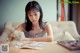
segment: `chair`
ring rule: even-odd
[[[73,21],[57,21],[57,22],[50,22],[51,25],[53,30],[54,38],[56,40],[58,41],[61,40],[62,37],[58,37],[60,36],[63,35],[63,37],[66,37],[63,39],[62,40],[69,40],[70,39],[71,40],[71,39],[73,40],[72,37],[73,37],[74,39],[77,39],[80,38],[80,35],[78,34],[75,23]],[[57,33],[57,35],[55,33]],[[73,36],[71,37],[71,36]],[[65,35],[65,36],[64,36]]]
[[[58,21],[54,22],[48,22],[50,23],[52,27],[54,40],[58,41],[63,40],[72,40],[76,39],[80,38],[80,36],[77,31],[75,23],[72,21]],[[0,40],[6,40],[9,35],[13,32],[14,32],[15,28],[16,27],[22,23],[23,22],[7,22],[5,25],[3,33],[1,35]],[[71,37],[72,37],[72,38],[71,39]],[[74,38],[75,39],[73,39],[73,38]]]

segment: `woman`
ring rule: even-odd
[[[22,40],[29,41],[35,41],[48,42],[52,41],[53,37],[52,39],[53,33],[51,27],[49,23],[45,22],[42,21],[43,15],[43,13],[41,8],[38,2],[34,1],[30,1],[26,6],[25,11],[25,23],[23,23],[16,28],[16,30],[24,32],[26,38],[25,38]],[[10,37],[16,38],[15,37],[17,36],[15,35],[16,36],[11,35]]]

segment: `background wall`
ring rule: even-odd
[[[8,21],[13,21],[24,22],[25,16],[25,8],[26,4],[31,0],[0,0],[0,34],[3,29],[4,24]],[[41,6],[43,11],[44,16],[43,14],[43,20],[46,21],[56,21],[56,0],[37,0]]]

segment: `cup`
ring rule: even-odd
[[[3,53],[9,53],[9,44],[0,44],[0,52]]]

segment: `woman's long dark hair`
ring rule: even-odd
[[[39,24],[40,28],[42,23],[43,14],[42,10],[38,2],[36,1],[31,1],[26,5],[25,10],[25,20],[26,28],[25,26],[26,31],[30,31],[31,30],[33,26],[31,21],[29,20],[28,16],[28,12],[32,10],[35,10],[41,13],[40,14]]]

